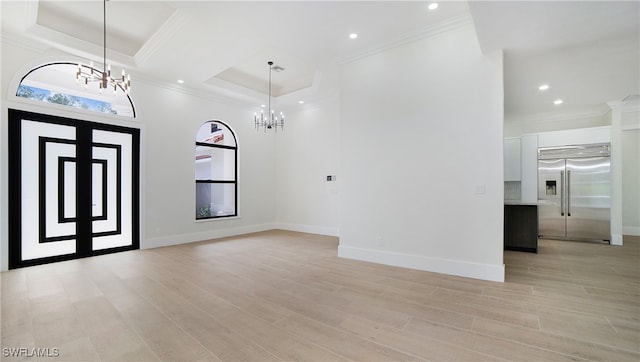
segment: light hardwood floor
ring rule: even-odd
[[[506,283],[495,283],[336,258],[337,238],[281,231],[272,231],[207,242],[109,255],[15,270],[2,273],[2,360],[84,361],[99,360],[172,360],[176,361],[205,360],[258,361],[269,360],[336,361],[347,360],[370,361],[430,360],[463,361],[508,360],[529,361],[576,360],[640,361],[640,237],[625,238],[624,247],[546,240],[541,240],[539,254],[505,252]],[[34,346],[56,357],[7,357],[9,347],[24,347],[32,354]]]

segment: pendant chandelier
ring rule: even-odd
[[[129,94],[131,89],[131,77],[125,73],[124,68],[122,71],[121,76],[116,78],[111,75],[111,66],[106,63],[106,51],[107,47],[106,42],[106,4],[107,0],[103,0],[103,66],[102,71],[94,67],[93,62],[91,62],[89,66],[83,65],[79,63],[76,73],[76,81],[78,84],[83,83],[86,89],[89,83],[98,83],[100,92],[104,89],[113,88],[114,92],[115,93],[119,87],[125,94]]]
[[[272,60],[267,63],[269,66],[269,77],[268,100],[268,113],[265,118],[264,111],[263,109],[259,117],[256,112],[254,115],[254,120],[256,129],[264,128],[265,133],[267,129],[275,129],[276,133],[279,126],[282,130],[284,126],[284,116],[281,111],[277,118],[274,111],[271,107],[271,74],[273,69],[274,69]]]

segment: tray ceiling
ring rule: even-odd
[[[551,83],[549,98],[553,92],[567,98],[562,110],[597,109],[608,101],[639,93],[640,1],[443,1],[437,10],[429,11],[427,1],[226,1],[145,1],[111,0],[107,4],[107,56],[111,64],[125,67],[135,75],[173,83],[181,78],[189,88],[218,91],[245,101],[259,102],[267,92],[269,59],[286,69],[273,75],[273,95],[285,99],[300,92],[308,96],[321,92],[331,92],[336,86],[329,74],[334,74],[340,63],[376,52],[387,47],[444,30],[451,25],[473,22],[482,51],[489,52],[502,49],[504,53],[505,117],[514,119],[525,114],[559,112],[536,91],[539,82]],[[2,1],[2,36],[52,48],[86,59],[102,62],[102,1],[31,1]],[[347,38],[352,31],[360,35],[354,40]]]

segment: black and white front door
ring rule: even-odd
[[[9,268],[14,268],[139,248],[139,129],[76,120],[9,109]]]

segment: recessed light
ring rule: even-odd
[[[559,105],[563,103],[563,100],[561,99],[557,99],[552,102],[556,105]]]
[[[302,104],[306,103],[302,100],[301,100],[297,103]]]
[[[541,91],[548,90],[550,88],[548,84],[543,84],[541,85],[537,88]]]
[[[261,107],[264,108],[267,106],[264,104],[262,104]]]
[[[351,33],[350,35],[349,33],[349,38],[352,39],[356,39],[358,36],[359,35],[355,33]]]
[[[183,84],[184,82],[184,80],[180,79],[176,81],[180,84]]]
[[[437,9],[439,5],[437,4],[439,3],[432,3],[430,4],[429,4],[428,8],[429,10],[433,10]]]

